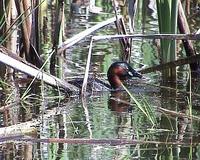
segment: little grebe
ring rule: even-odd
[[[114,62],[109,68],[107,74],[108,80],[110,84],[110,85],[99,79],[95,78],[89,78],[88,81],[88,86],[89,90],[98,91],[114,89],[117,89],[121,87],[121,83],[126,80],[130,79],[133,77],[137,77],[142,78],[142,75],[136,71],[126,62],[121,61],[119,62]],[[69,83],[74,85],[79,88],[83,87],[82,86],[83,78],[78,78],[78,79],[70,81],[68,81]]]
[[[131,79],[133,77],[137,77],[142,78],[142,75],[136,71],[126,62],[114,62],[109,68],[107,74],[108,80],[111,86],[111,88],[116,89],[120,87],[122,82],[126,80]]]

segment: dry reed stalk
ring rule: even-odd
[[[187,22],[187,21],[182,5],[180,0],[178,0],[178,25],[180,33],[185,34],[190,34],[190,31],[189,26]],[[191,56],[196,55],[196,52],[191,41],[192,40],[189,40],[185,39],[187,40],[182,40],[186,53],[187,57]],[[198,65],[197,63],[194,63],[190,64],[190,67],[192,71],[196,70],[198,69]]]
[[[81,91],[81,95],[84,97],[86,95],[87,83],[89,74],[90,60],[91,62],[92,50],[93,38],[91,38],[89,49],[89,51],[87,59],[86,69],[85,70],[85,74],[82,87]]]

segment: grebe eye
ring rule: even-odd
[[[132,72],[128,71],[128,74],[131,76],[133,76]]]

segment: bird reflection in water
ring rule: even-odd
[[[132,112],[132,106],[130,104],[130,96],[124,91],[113,91],[112,90],[111,95],[108,102],[108,106],[111,111],[114,111],[118,113],[127,112],[127,113]]]
[[[108,101],[108,107],[114,114],[116,118],[114,119],[116,120],[115,133],[119,139],[127,138],[127,136],[132,139],[136,138],[135,137],[134,129],[133,116],[132,114],[133,108],[130,103],[130,96],[124,91],[112,91],[110,97]]]

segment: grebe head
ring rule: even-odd
[[[108,80],[112,88],[115,89],[120,87],[122,82],[125,80],[131,79],[133,77],[137,77],[142,78],[142,75],[136,71],[126,62],[114,62],[109,68],[107,74]]]

